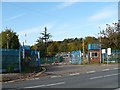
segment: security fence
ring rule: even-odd
[[[0,64],[2,64],[2,68],[0,69],[4,70],[1,72],[8,71],[9,72],[19,70],[19,51],[18,50],[10,49],[0,49],[0,58],[3,58],[0,60]]]
[[[51,64],[56,62],[56,61],[60,62],[64,61],[63,57],[59,56],[58,57],[52,56],[54,57],[47,57],[47,61],[46,62],[46,57],[44,57],[40,58],[41,65],[42,64],[46,64],[44,63]]]
[[[40,63],[38,59],[38,53],[39,51],[32,50],[34,51],[30,50],[25,50],[25,56],[24,60],[27,65],[31,67],[36,67],[40,65]]]
[[[107,53],[102,54],[102,62],[117,62],[115,63],[120,62],[120,50],[112,50],[111,53],[111,55],[107,55]]]
[[[28,50],[30,51],[27,50],[26,49],[24,54],[25,56],[23,60],[23,51],[22,50],[18,51],[20,50],[10,49],[0,49],[0,59],[1,57],[0,62],[0,72],[7,72],[5,71],[10,72],[21,70],[25,69],[23,68],[26,67],[36,67],[40,66],[40,56],[38,55],[39,51],[34,51]]]

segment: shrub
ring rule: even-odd
[[[9,65],[6,70],[8,73],[12,73],[14,70],[14,66],[13,65]]]

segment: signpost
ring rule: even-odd
[[[111,48],[107,48],[107,55],[111,55]]]
[[[38,50],[38,66],[40,66],[40,52]]]
[[[105,55],[106,51],[106,49],[102,49],[102,54]],[[103,63],[104,61],[104,55],[103,57]]]
[[[107,48],[107,65],[108,63],[108,56],[111,55],[111,48]]]
[[[105,54],[106,53],[106,49],[102,49],[102,54]]]

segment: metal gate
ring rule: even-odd
[[[81,64],[82,63],[81,52],[82,51],[78,50],[76,51],[72,51],[72,64]]]

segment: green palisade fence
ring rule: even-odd
[[[112,50],[111,56],[110,54],[108,57],[107,53],[103,54],[102,55],[102,61],[104,62],[108,62],[106,61],[111,62],[117,62],[115,63],[120,62],[120,50]]]
[[[0,66],[2,63],[2,70],[5,71],[3,70],[10,72],[16,70],[20,69],[19,68],[19,51],[18,50],[10,49],[0,49],[0,58],[2,58],[1,62],[0,60]]]

